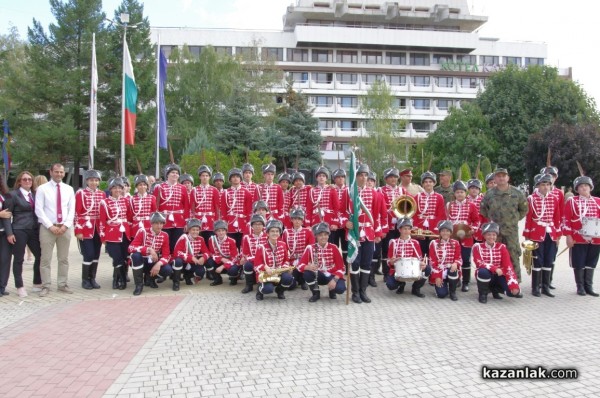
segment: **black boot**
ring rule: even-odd
[[[584,277],[585,269],[582,268],[580,269],[575,268],[574,271],[575,278],[577,289],[577,294],[581,296],[585,296],[586,292],[584,288]]]
[[[360,272],[359,285],[359,295],[362,302],[369,303],[371,302],[371,300],[366,294],[367,287],[369,286],[369,283],[371,275],[363,272]]]
[[[500,286],[494,286],[494,287],[490,289],[493,297],[493,299],[502,300],[503,298],[500,293],[501,291],[499,287]]]
[[[463,292],[467,292],[469,291],[470,275],[470,268],[466,269],[462,269],[462,277],[463,281],[462,282],[462,286],[461,291]]]
[[[139,268],[141,269],[133,269],[133,275],[134,279],[135,287],[133,294],[135,296],[137,296],[141,294],[143,290],[144,281],[142,280],[144,279],[143,268]]]
[[[413,295],[420,298],[424,298],[425,296],[425,294],[421,293],[420,290],[423,285],[424,285],[425,281],[424,279],[412,283],[411,294]]]
[[[179,291],[180,289],[180,282],[181,270],[174,270],[173,273],[173,283],[172,290],[175,291]]]
[[[113,267],[113,276],[112,289],[119,289],[120,283],[120,274],[118,268],[114,267]]]
[[[542,271],[538,271],[535,269],[533,270],[532,271],[532,295],[536,297],[541,297],[540,288],[540,275]]]
[[[556,288],[552,285],[554,270],[554,264],[552,264],[552,267],[550,273],[550,277],[548,285],[549,289],[555,290],[554,289]]]
[[[193,273],[189,271],[183,271],[183,274],[186,285],[193,285],[192,277]]]
[[[98,266],[98,261],[93,261],[90,267],[90,282],[94,290],[95,289],[99,289],[102,287],[97,283],[96,278]]]
[[[335,290],[330,290],[329,293],[329,298],[332,299],[337,299],[337,295]]]
[[[277,294],[277,298],[280,299],[285,299],[285,297],[284,292],[285,288],[279,284],[278,284],[275,289],[275,291]]]
[[[542,293],[547,296],[550,297],[555,297],[555,295],[550,292],[550,284],[551,270],[542,270]]]
[[[315,282],[315,283],[311,285],[309,285],[310,291],[311,289],[312,294],[311,298],[308,301],[312,303],[318,301],[320,298],[320,293],[318,285],[316,281]]]
[[[211,271],[212,275],[213,282],[210,283],[210,286],[215,286],[220,285],[224,282],[223,281],[221,274],[220,274],[215,271]]]
[[[229,279],[231,281],[228,283],[232,286],[237,285],[238,280],[238,276],[237,275],[235,276],[230,276]]]
[[[372,268],[369,274],[368,285],[373,287],[377,287],[377,282],[376,284],[375,278],[376,272],[375,274],[376,269]]]
[[[157,278],[157,276],[151,276],[148,272],[146,275],[149,280],[149,287],[154,289],[158,288],[158,285],[156,280]]]
[[[595,269],[589,268],[585,268],[584,271],[584,289],[586,293],[586,294],[591,296],[596,297],[600,296],[600,294],[594,292],[593,289],[593,278]]]
[[[90,271],[91,265],[89,264],[82,264],[82,288],[88,290],[94,289],[93,288],[90,278]]]
[[[407,282],[399,282],[399,286],[396,291],[396,294],[403,294],[405,289],[406,283]]]
[[[245,278],[245,286],[243,290],[241,292],[244,294],[248,293],[252,291],[253,291],[254,280],[254,276],[252,275],[246,275]]]
[[[127,267],[124,265],[120,267],[118,267],[118,271],[120,275],[120,278],[121,282],[119,286],[119,290],[125,290],[127,286]]]
[[[261,301],[265,298],[264,297],[263,293],[261,293],[259,289],[257,289],[256,298],[256,300]]]
[[[362,301],[359,295],[359,274],[350,274],[350,280],[352,296],[352,301],[358,304],[362,303]]]
[[[478,301],[483,304],[487,304],[487,296],[489,292],[489,282],[484,282],[477,280],[478,293],[479,295]]]
[[[448,280],[449,290],[449,296],[452,301],[457,301],[458,299],[456,295],[456,291],[458,282],[458,279],[450,279]]]

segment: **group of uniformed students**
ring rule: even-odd
[[[129,195],[127,177],[110,179],[107,194],[98,189],[101,176],[96,170],[88,170],[84,176],[86,187],[76,193],[75,233],[79,240],[82,256],[82,287],[86,289],[100,288],[95,278],[102,242],[113,262],[113,289],[127,289],[129,267],[133,270],[134,295],[141,294],[144,287],[157,288],[157,284],[171,278],[174,291],[180,290],[180,280],[191,286],[207,277],[213,286],[222,284],[224,274],[234,286],[241,278],[246,283],[241,293],[250,293],[258,283],[256,299],[263,300],[265,294],[276,293],[278,298],[285,299],[284,291],[298,286],[311,292],[310,303],[320,299],[319,286],[326,286],[331,300],[346,291],[347,232],[352,228],[352,199],[345,183],[346,172],[340,168],[331,173],[321,166],[315,172],[316,185],[308,186],[302,172],[280,173],[275,182],[276,167],[272,164],[262,166],[263,183],[253,183],[254,167],[249,163],[228,172],[229,188],[223,189],[224,175],[203,164],[198,170],[199,185],[195,186],[192,175],[182,174],[178,164],[168,164],[165,169],[165,181],[151,187],[145,174],[134,177],[135,195]],[[481,194],[482,182],[476,179],[450,183],[451,172],[440,172],[440,185],[436,187],[436,174],[428,171],[420,176],[421,185],[413,184],[411,169],[400,171],[393,167],[384,171],[385,186],[377,187],[377,178],[365,163],[356,170],[359,206],[358,223],[359,236],[358,255],[349,267],[352,302],[372,302],[366,292],[369,285],[373,286],[381,264],[386,286],[401,295],[407,282],[394,269],[401,259],[414,259],[420,275],[412,284],[411,294],[424,298],[421,288],[428,282],[433,286],[437,297],[457,300],[457,288],[468,292],[473,259],[480,303],[486,303],[489,291],[498,300],[502,294],[521,298],[518,235],[514,244],[516,223],[527,214],[524,237],[539,243],[533,254],[532,294],[552,296],[552,273],[560,236],[566,234],[579,295],[597,295],[592,289],[593,274],[600,251],[600,237],[581,236],[583,218],[600,218],[600,200],[590,195],[593,185],[589,177],[582,176],[575,180],[574,187],[578,195],[565,202],[562,191],[552,186],[558,171],[549,166],[535,180],[536,190],[527,198],[508,183],[508,172],[501,168],[486,177],[487,195]],[[396,199],[404,196],[414,198],[414,216],[397,217],[392,205]]]

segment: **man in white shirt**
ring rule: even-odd
[[[50,173],[51,180],[37,188],[35,199],[35,212],[40,223],[41,266],[42,288],[39,297],[44,297],[49,294],[51,282],[51,259],[55,245],[57,248],[58,272],[57,278],[58,290],[69,294],[73,293],[68,284],[68,254],[75,211],[75,198],[73,188],[62,182],[65,174],[63,165],[57,163],[52,165]]]

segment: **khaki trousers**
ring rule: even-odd
[[[41,260],[40,269],[43,287],[49,288],[52,280],[51,269],[51,263],[54,246],[56,246],[57,250],[58,269],[57,280],[58,287],[68,286],[68,271],[69,267],[68,256],[72,231],[70,228],[63,235],[55,235],[42,225],[40,225],[40,230]]]

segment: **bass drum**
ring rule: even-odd
[[[417,258],[403,258],[398,260],[394,263],[395,273],[395,278],[404,281],[415,281],[421,279],[422,272],[421,269],[420,260]]]

